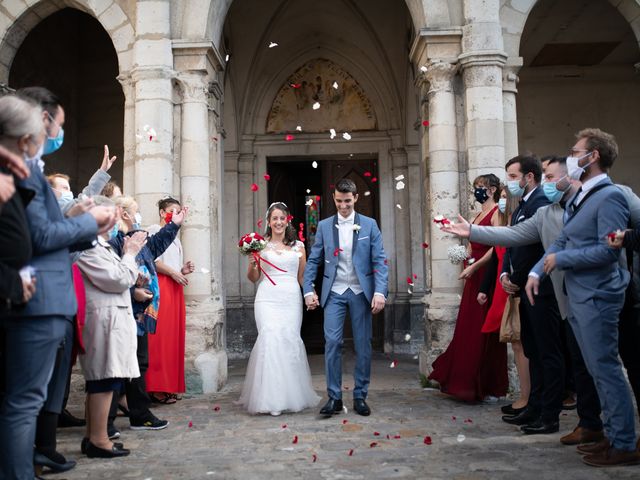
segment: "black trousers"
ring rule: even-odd
[[[151,401],[146,389],[145,378],[145,374],[148,368],[148,334],[146,333],[142,336],[137,336],[137,356],[141,377],[125,381],[125,389],[128,407],[130,414],[130,421],[135,420],[142,420],[146,419],[151,415],[150,410]]]
[[[542,421],[546,423],[557,422],[561,411],[565,384],[564,380],[565,368],[560,328],[562,322],[554,295],[543,295],[536,297],[534,306],[530,304],[525,293],[522,292],[520,305],[521,337],[524,352],[529,361],[529,366],[531,382],[531,391],[528,403],[529,407],[535,412],[539,412]]]
[[[628,293],[626,302],[620,315],[619,330],[619,353],[628,376],[629,382],[632,388],[634,394],[639,415],[640,415],[640,305],[635,305]]]

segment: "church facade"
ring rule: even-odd
[[[373,343],[378,352],[416,354],[423,374],[451,339],[461,293],[460,268],[447,259],[447,248],[460,242],[436,228],[433,216],[469,216],[473,210],[471,182],[479,174],[494,173],[503,179],[505,161],[521,152],[565,155],[576,131],[592,125],[615,134],[622,152],[611,176],[640,192],[640,176],[632,174],[640,156],[640,146],[635,138],[640,130],[640,2],[634,0],[130,0],[3,0],[0,4],[0,83],[9,89],[42,84],[61,96],[67,113],[65,146],[47,161],[47,173],[58,171],[71,174],[74,190],[79,191],[97,167],[105,142],[119,158],[112,177],[139,201],[145,225],[158,222],[157,200],[171,194],[191,208],[181,234],[185,257],[197,264],[187,289],[187,367],[190,390],[216,391],[227,381],[227,359],[247,355],[256,337],[252,303],[256,287],[246,279],[246,259],[238,254],[236,244],[242,233],[264,230],[264,212],[272,201],[284,201],[290,208],[298,234],[310,249],[318,220],[334,213],[331,196],[334,183],[346,175],[359,187],[358,210],[379,221],[390,269],[388,307],[374,319]],[[309,353],[322,353],[322,316],[305,312],[302,335]]]

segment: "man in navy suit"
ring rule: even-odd
[[[551,280],[547,278],[541,285],[539,300],[534,305],[530,304],[524,292],[528,272],[543,255],[545,250],[540,242],[524,247],[510,247],[505,254],[501,279],[503,288],[510,294],[520,295],[521,340],[525,354],[529,360],[529,369],[531,380],[531,391],[526,410],[516,415],[502,417],[505,422],[521,426],[522,432],[526,434],[549,434],[559,431],[559,415],[562,408],[562,400],[564,385],[564,362],[560,332],[561,319]],[[513,158],[506,163],[507,183],[512,196],[523,196],[520,204],[511,217],[511,226],[516,225],[533,216],[539,208],[551,204],[540,187],[542,168],[538,158],[522,155]]]
[[[581,189],[566,203],[564,225],[560,236],[530,272],[526,288],[527,295],[532,303],[538,301],[539,285],[553,271],[558,268],[565,271],[565,287],[569,301],[568,318],[590,374],[594,380],[602,408],[606,439],[593,445],[578,445],[578,451],[586,456],[582,459],[588,465],[601,467],[640,464],[640,454],[637,450],[633,406],[630,389],[624,377],[618,351],[618,322],[625,298],[625,290],[629,282],[629,272],[618,264],[620,251],[607,245],[608,234],[627,228],[629,220],[629,206],[623,192],[612,183],[608,173],[618,154],[618,147],[613,136],[598,129],[591,128],[580,131],[567,159],[568,176],[582,182]]]
[[[316,237],[304,273],[303,289],[307,308],[314,309],[321,305],[324,309],[325,357],[325,370],[329,400],[320,411],[321,416],[328,417],[342,410],[342,370],[341,353],[344,319],[348,309],[351,318],[356,356],[354,375],[355,386],[353,392],[354,408],[358,414],[366,416],[371,413],[366,401],[370,379],[371,359],[372,314],[378,313],[384,309],[387,292],[388,271],[381,233],[375,220],[355,212],[354,206],[358,199],[357,189],[354,182],[345,178],[337,182],[333,196],[337,211],[336,215],[319,222]],[[321,265],[324,266],[321,296],[319,300],[313,285]]]
[[[77,306],[73,284],[69,248],[79,244],[90,245],[99,232],[108,230],[115,222],[115,211],[106,207],[96,207],[89,212],[72,218],[65,218],[41,169],[42,137],[37,142],[33,138],[25,151],[31,176],[19,182],[20,187],[34,192],[34,196],[26,209],[33,250],[31,265],[36,271],[36,292],[24,308],[10,314],[0,322],[5,335],[5,394],[0,405],[0,471],[2,478],[33,480],[34,445],[37,415],[47,398],[47,387],[53,371],[58,349],[72,327],[71,321],[77,310]],[[65,116],[61,106],[52,113],[44,111],[42,117],[50,120],[44,122],[49,139],[59,137],[59,125]]]

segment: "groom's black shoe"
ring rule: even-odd
[[[365,416],[369,416],[371,412],[371,411],[365,400],[360,398],[355,398],[353,406],[355,411],[360,415]]]
[[[320,411],[320,415],[326,418],[330,417],[335,414],[340,413],[343,409],[343,404],[342,400],[338,400],[330,398],[329,399],[326,404],[322,407]]]

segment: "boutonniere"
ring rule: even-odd
[[[353,231],[357,233],[361,228],[362,227],[358,224],[354,224],[352,228]]]

